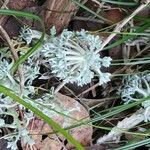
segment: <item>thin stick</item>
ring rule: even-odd
[[[147,0],[144,4],[140,5],[131,15],[122,21],[122,23],[118,24],[114,30],[113,32],[120,32],[121,30],[126,24],[127,23],[137,14],[147,6],[150,2],[150,0]],[[111,39],[117,35],[117,33],[113,33],[109,36],[108,37],[102,44],[101,48],[95,52],[97,52],[97,53],[101,51],[102,49],[103,51],[103,49],[111,40]],[[78,95],[77,96],[77,97],[81,96],[81,95],[86,93],[99,86],[99,83],[96,84],[84,91]]]
[[[5,30],[1,25],[0,27],[0,31],[4,38],[5,38],[7,42],[13,57],[16,62],[18,60],[18,56],[16,50],[15,50],[12,42],[9,36]],[[23,72],[21,68],[22,67],[18,67],[18,71],[20,80],[20,95],[22,95],[24,84],[24,77]]]
[[[2,4],[1,9],[8,9],[7,6],[7,5],[9,2],[9,0],[5,0],[3,3],[3,6]],[[1,25],[3,21],[6,17],[7,16],[1,15],[0,18],[0,23]]]
[[[150,0],[146,0],[148,1],[145,1],[145,3],[140,5],[131,15],[126,18],[120,23],[117,25],[113,32],[120,32],[123,27],[136,15],[142,10],[146,7],[147,7],[150,2]],[[117,35],[117,33],[113,33],[109,36],[108,37],[102,44],[101,48],[96,51],[96,53],[98,53],[102,50],[103,50],[104,47]]]
[[[7,4],[9,3],[9,0],[6,0],[3,2],[3,6],[2,4],[1,9],[7,8]]]
[[[60,90],[61,89],[63,88],[63,85],[64,87],[67,82],[65,79],[63,82],[59,84],[57,88],[55,89],[54,94],[58,93]]]
[[[6,40],[10,49],[11,52],[14,60],[17,61],[18,57],[17,53],[14,48],[13,44],[9,36],[5,30],[1,25],[0,27],[0,31],[3,36]],[[23,72],[21,66],[19,66],[18,68],[18,72],[20,81],[19,85],[20,83],[20,95],[22,95],[24,86],[24,77]],[[22,110],[19,109],[19,108],[18,106],[20,116],[21,116],[21,120],[22,120],[24,115],[23,114]]]
[[[83,21],[87,21],[99,23],[104,23],[102,20],[90,18],[86,17],[88,18],[84,17],[80,17],[76,16],[71,20],[78,20]]]
[[[83,95],[88,92],[94,89],[99,86],[99,83],[96,83],[96,84],[92,86],[86,90],[76,96],[79,97],[82,95]]]
[[[119,142],[121,135],[130,129],[131,129],[139,124],[144,121],[144,109],[141,109],[139,110],[131,116],[127,118],[124,119],[117,124],[118,125],[113,128],[112,129],[108,134],[103,136],[104,137],[100,137],[97,141],[98,144],[100,144],[113,141],[114,142]]]

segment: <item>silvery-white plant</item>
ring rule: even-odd
[[[49,65],[50,67],[51,65],[52,72],[55,76],[63,80],[65,85],[65,83],[75,83],[80,86],[82,86],[91,82],[92,78],[94,78],[94,75],[97,75],[99,79],[99,84],[101,85],[110,81],[110,78],[111,74],[106,72],[106,73],[102,72],[102,67],[109,67],[112,59],[109,57],[104,57],[100,56],[100,53],[98,53],[98,49],[100,49],[102,43],[102,39],[98,36],[92,35],[87,32],[88,31],[81,30],[80,32],[76,32],[65,30],[59,35],[61,36],[54,37],[55,31],[54,27],[51,30],[51,38],[46,37],[41,48],[37,51],[37,54],[39,54],[45,58],[45,59],[44,63]],[[35,39],[39,39],[39,34],[40,32],[35,31],[27,28],[27,29],[24,28],[21,34],[21,36],[28,44]]]
[[[123,81],[123,86],[120,88],[119,93],[121,95],[121,99],[125,102],[125,104],[135,101],[140,101],[138,100],[146,98],[150,96],[150,73],[145,73],[143,74],[127,76]],[[146,122],[150,121],[150,99],[146,99],[148,100],[143,101],[141,105],[141,106],[142,107],[129,117],[126,118],[121,121],[106,135],[98,139],[97,143],[103,143],[113,141],[118,143],[122,134],[123,133],[134,127],[144,121]]]
[[[11,99],[7,96],[0,94],[0,128],[7,128],[11,129],[11,133],[5,135],[1,137],[0,138],[1,139],[3,138],[7,140],[7,148],[11,148],[12,150],[16,150],[17,148],[17,143],[20,139],[25,143],[29,144],[31,147],[34,143],[34,142],[29,135],[29,131],[27,129],[29,122],[33,117],[33,113],[28,110],[24,109],[24,116],[23,120],[19,120],[19,115],[17,111],[18,107],[22,109],[24,107],[20,105]],[[11,74],[11,68],[14,63],[13,59],[12,61],[10,55],[5,55],[1,54],[0,63],[0,84],[4,86],[11,89],[15,94],[19,96],[20,93],[19,76],[17,73],[14,75]],[[39,71],[39,67],[35,66],[35,62],[29,63],[26,61],[22,68],[24,75],[24,87],[22,95],[27,97],[34,94],[34,88],[32,85],[33,80],[40,74]],[[6,121],[8,117],[11,117],[10,122]]]
[[[2,139],[2,138],[7,140],[7,148],[9,148],[13,150],[16,150],[17,148],[17,144],[18,140],[22,139],[24,143],[29,144],[31,147],[34,143],[34,142],[31,138],[29,134],[29,131],[27,130],[27,126],[29,123],[29,122],[33,117],[32,111],[30,114],[25,112],[24,115],[24,120],[20,121],[18,113],[16,111],[16,106],[8,104],[11,105],[8,107],[3,105],[3,107],[0,107],[4,110],[0,112],[0,116],[3,116],[2,118],[0,117],[0,122],[1,120],[0,127],[1,128],[8,128],[14,131],[10,133],[1,137],[0,139]],[[9,123],[5,123],[5,118],[4,116],[8,116],[13,118],[13,122],[11,124]],[[7,100],[6,98],[5,100]],[[6,109],[7,107],[7,111]]]
[[[150,73],[145,73],[143,74],[128,76],[124,79],[124,86],[121,88],[119,92],[120,92],[122,100],[126,103],[132,102],[133,101],[138,101],[140,99],[150,96]],[[147,100],[142,103],[142,106],[145,110],[145,121],[149,121],[150,119],[150,110],[149,112],[150,106],[150,100]]]
[[[52,112],[51,109],[55,109],[62,112],[67,115],[71,112],[79,109],[79,106],[75,106],[75,108],[71,110],[65,110],[65,108],[62,108],[61,104],[56,101],[53,94],[46,93],[42,97],[35,100],[31,102],[30,97],[34,97],[35,92],[35,88],[32,84],[34,79],[36,79],[40,74],[40,65],[42,64],[52,69],[52,72],[66,83],[76,83],[80,86],[85,84],[90,83],[95,74],[98,74],[99,80],[100,85],[106,83],[110,80],[110,73],[103,73],[101,70],[102,67],[109,67],[111,62],[111,57],[100,57],[100,54],[96,52],[101,46],[102,41],[99,36],[94,36],[83,30],[80,32],[72,32],[65,29],[59,37],[55,37],[56,31],[52,27],[50,36],[46,35],[44,39],[43,44],[38,50],[23,63],[21,67],[24,77],[24,83],[23,88],[22,95],[25,101],[31,104],[38,109],[48,116],[56,115],[56,112]],[[17,111],[18,108],[22,109],[24,107],[17,103],[8,97],[0,93],[0,128],[11,128],[12,133],[0,137],[7,140],[7,147],[13,150],[17,150],[17,141],[21,139],[25,143],[29,144],[31,147],[34,143],[34,142],[29,135],[29,132],[27,128],[31,119],[34,117],[34,114],[28,110],[24,109],[24,116],[23,120],[19,120],[19,115]],[[19,74],[17,72],[13,76],[11,73],[11,68],[14,63],[8,48],[4,49],[0,53],[0,80],[1,84],[11,89],[16,95],[20,96]],[[28,28],[23,28],[21,34],[20,39],[25,40],[27,44],[31,44],[35,40],[40,39],[41,33],[35,30],[32,30]],[[5,120],[9,115],[13,118],[11,122],[6,122]],[[67,118],[63,125],[64,128],[69,124],[68,119]],[[19,49],[21,56],[25,53]],[[45,104],[47,104],[48,108],[44,108]],[[54,101],[46,101],[48,100],[52,100]]]

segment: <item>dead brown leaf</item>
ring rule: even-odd
[[[68,143],[66,139],[60,135],[54,134],[47,134],[54,131],[52,129],[47,123],[45,123],[41,120],[37,118],[35,118],[30,124],[28,128],[32,137],[34,140],[35,141],[34,150],[59,150],[62,148],[65,150],[65,149],[69,150],[68,149],[74,148],[74,146]],[[72,125],[78,120],[78,121],[85,118],[88,120],[89,118],[90,120],[89,116],[88,111],[77,101],[72,98],[68,97],[59,93],[56,96],[56,100],[58,104],[58,102],[62,105],[60,105],[64,110],[64,108],[69,111],[68,115],[74,119],[69,118],[61,115],[55,114],[57,115],[50,116],[53,120],[60,124],[62,127],[66,127]],[[91,126],[86,125],[82,125],[82,126],[71,129],[69,131],[70,134],[83,145],[85,146],[89,146],[91,142],[92,138],[92,133],[93,131]],[[24,150],[29,150],[29,148],[22,143],[23,147]]]

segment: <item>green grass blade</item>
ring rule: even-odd
[[[146,23],[146,22],[150,23],[150,21],[149,17],[140,16],[136,15],[138,16],[134,16],[135,21],[136,20],[143,21]]]
[[[101,1],[109,3],[118,5],[131,6],[137,6],[137,3],[135,2],[122,2],[118,1],[114,0],[116,1],[110,0],[101,0]]]
[[[47,106],[36,101],[32,99],[30,99],[27,97],[22,97],[29,100],[29,101],[33,101],[32,102],[41,106],[48,109],[49,110],[54,112],[64,117],[69,118],[73,120],[78,121],[78,120],[74,118],[69,116],[70,115],[66,115],[66,114],[56,110]]]
[[[127,150],[134,149],[138,147],[146,145],[150,143],[150,138],[137,142],[130,144],[127,145],[116,149],[114,150]]]
[[[133,62],[117,63],[113,63],[110,65],[115,66],[125,65],[125,66],[129,65],[133,65],[146,64],[150,64],[150,59],[146,60],[140,61],[141,60]]]
[[[7,9],[0,9],[0,14],[3,15],[9,15],[10,17],[10,15],[14,16],[23,17],[28,17],[26,18],[34,19],[38,21],[42,22],[42,19],[38,16],[31,13],[26,12],[22,11],[11,10]]]
[[[18,69],[16,68],[27,59],[28,59],[28,57],[34,53],[41,45],[43,41],[44,37],[44,34],[46,33],[43,32],[41,37],[34,46],[30,49],[29,50],[28,52],[20,57],[19,58],[14,64],[11,69],[13,73],[14,72]]]
[[[124,105],[113,107],[112,109],[108,109],[109,112],[105,114],[101,115],[101,114],[97,117],[94,118],[90,120],[84,120],[79,123],[78,123],[67,128],[65,129],[70,129],[83,125],[88,124],[95,123],[101,120],[103,120],[107,118],[122,112],[133,107],[138,105],[142,103],[142,102],[150,99],[150,96],[147,97],[143,99],[140,99],[139,101]]]
[[[119,45],[125,42],[130,39],[133,39],[137,37],[137,35],[125,35],[127,36],[123,36],[123,38],[119,40],[116,40],[118,41],[111,44],[103,49],[104,50],[110,49]],[[136,29],[135,32],[132,33],[138,33],[143,32],[148,28],[150,27],[150,23],[147,23],[142,26]]]
[[[18,66],[22,63],[32,54],[33,54],[42,43],[43,39],[44,39],[45,31],[44,25],[42,19],[38,16],[31,13],[20,11],[12,10],[0,9],[0,14],[5,15],[10,15],[19,17],[23,17],[32,19],[36,20],[40,22],[43,30],[42,35],[41,37],[33,47],[24,55],[19,58],[14,64],[12,68],[11,67],[12,72],[15,72],[16,71]]]
[[[119,35],[131,35],[140,36],[138,35],[143,36],[150,36],[150,33],[135,33],[131,32],[133,33],[129,32],[99,32],[102,33],[106,33],[110,34],[115,33]]]
[[[112,110],[109,112],[105,114],[98,117],[92,119],[92,122],[96,122],[100,120],[102,120],[117,114],[122,112],[133,107],[138,105],[142,103],[143,101],[148,100],[150,99],[150,96],[149,96],[145,98],[133,103],[119,106],[118,107],[114,107],[113,110]]]
[[[84,5],[79,2],[77,1],[79,0],[70,0],[80,7],[86,10],[100,19],[106,22],[111,23],[113,23],[111,21],[99,15]]]
[[[0,85],[0,93],[2,93],[7,96],[8,96],[14,100],[15,101],[27,108],[29,109],[38,116],[50,125],[56,132],[60,132],[67,140],[75,146],[77,150],[84,150],[84,149],[79,142],[74,139],[71,135],[69,135],[67,131],[66,132],[63,128],[62,129],[60,125],[44,114],[39,110],[36,108],[35,108],[30,104],[26,102],[18,96],[14,94],[12,90],[8,88],[3,86],[4,85]]]

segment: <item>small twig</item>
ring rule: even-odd
[[[9,3],[9,0],[6,0],[3,2],[3,6],[2,4],[1,9],[7,8],[7,4]]]
[[[5,0],[3,3],[3,6],[2,4],[1,9],[7,9],[7,5],[9,2],[9,0]],[[3,21],[6,17],[6,16],[1,15],[0,20],[0,25],[1,25]]]
[[[147,47],[146,47],[141,51],[137,53],[137,54],[132,56],[131,59],[133,59],[139,56],[143,53],[148,49],[150,48],[150,46],[149,46]],[[129,66],[125,66],[122,68],[120,68],[113,73],[114,74],[119,74],[126,70],[128,67]],[[132,65],[128,68],[130,69],[133,65]]]
[[[79,97],[82,95],[83,95],[88,92],[94,89],[99,86],[99,83],[96,83],[96,84],[92,86],[86,90],[76,96]]]
[[[120,32],[123,27],[136,15],[146,7],[147,7],[150,2],[150,0],[147,0],[145,3],[140,5],[131,15],[126,18],[120,23],[117,25],[113,32]],[[97,53],[101,51],[101,49],[102,51],[104,47],[117,35],[117,33],[113,33],[109,36],[108,37],[102,44],[101,48],[95,52],[97,52]]]
[[[9,36],[5,30],[1,25],[0,27],[0,31],[2,35],[6,40],[9,47],[14,60],[17,61],[18,60],[18,56],[17,53],[14,48],[13,44]],[[20,80],[20,95],[22,95],[24,86],[24,77],[23,72],[21,67],[19,65],[18,70],[18,72]],[[19,110],[21,117],[22,118],[23,118],[23,114],[21,110],[19,108]]]
[[[106,5],[105,6],[106,2],[100,2],[97,0],[90,0],[99,6],[98,10],[99,8],[101,12],[102,8],[105,9],[109,9],[107,10],[113,9],[113,8],[110,7],[112,6]],[[116,9],[115,7],[114,10],[115,9]]]
[[[76,16],[71,20],[78,20],[83,21],[87,21],[99,23],[105,23],[103,21],[98,19],[90,18],[86,17],[88,18],[84,17],[80,17]]]
[[[59,84],[57,88],[55,89],[54,94],[58,93],[63,87],[63,85],[64,87],[67,82],[65,79],[63,82]]]
[[[128,17],[121,22],[123,23],[118,24],[114,30],[113,32],[120,32],[123,27],[137,14],[147,6],[150,2],[150,0],[148,0],[143,4],[142,4]],[[103,50],[103,49],[112,39],[113,38],[117,35],[117,33],[113,33],[109,36],[108,37],[104,42],[103,42],[101,47],[97,52],[97,53],[102,50]],[[96,84],[84,91],[78,95],[76,96],[78,97],[90,91],[99,86],[99,83]]]
[[[131,116],[127,118],[124,119],[117,124],[118,125],[113,128],[112,129],[107,135],[105,135],[97,140],[98,145],[99,144],[113,141],[114,142],[119,142],[121,135],[130,129],[136,126],[140,123],[144,121],[144,109],[140,109],[142,110],[139,110]]]
[[[93,2],[98,5],[99,5],[100,8],[102,8],[105,2],[100,2],[96,0],[92,0],[92,2]]]
[[[16,62],[18,58],[18,56],[16,52],[15,53],[15,48],[14,50],[13,44],[9,36],[5,30],[1,25],[0,27],[0,31],[3,36],[6,40],[7,42],[13,57]]]

